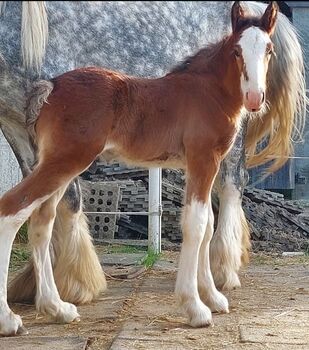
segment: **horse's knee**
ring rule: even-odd
[[[183,240],[187,242],[191,242],[192,241],[198,243],[202,242],[206,230],[208,219],[208,207],[207,203],[199,201],[193,199],[190,204],[187,204],[184,209],[182,218]]]
[[[48,227],[53,224],[54,219],[56,215],[56,209],[53,203],[44,203],[41,207],[34,211],[30,218],[28,230],[29,242],[34,246],[42,243],[49,240],[51,236],[51,227]]]
[[[205,243],[209,243],[211,240],[213,236],[214,230],[214,216],[212,208],[210,207],[208,210],[208,218],[207,225],[204,238]]]

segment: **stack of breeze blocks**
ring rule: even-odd
[[[149,174],[147,169],[133,168],[129,168],[118,163],[107,165],[97,161],[82,176],[86,189],[84,196],[84,210],[87,212],[148,212],[148,179]],[[124,239],[148,239],[148,217],[145,215],[117,215],[87,214],[90,226],[90,231],[95,241],[99,242],[105,239],[111,239],[115,238]],[[181,213],[181,209],[184,193],[184,175],[181,171],[171,170],[162,170],[162,205],[163,209],[162,222],[162,238],[166,238],[171,241],[181,241],[180,219]]]
[[[285,201],[282,195],[273,192],[252,188],[246,188],[243,197],[243,207],[251,229],[251,238],[259,244],[263,249],[277,247],[283,250],[292,250],[307,249],[303,245],[308,245],[309,229],[309,217],[306,210],[297,203]],[[148,188],[149,174],[147,169],[131,168],[117,163],[109,165],[96,161],[82,176],[87,189],[84,196],[84,211],[89,212],[148,212]],[[181,242],[182,238],[180,223],[182,205],[184,198],[185,177],[183,171],[162,169],[162,237],[172,242]],[[87,215],[89,219],[91,233],[95,241],[99,242],[110,239],[148,239],[148,215],[103,215],[95,213]],[[215,217],[217,212],[214,204]]]

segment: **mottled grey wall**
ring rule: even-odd
[[[0,195],[7,191],[20,181],[22,177],[18,164],[15,157],[1,131],[0,132]]]
[[[295,169],[298,174],[305,176],[307,180],[307,184],[296,184],[295,192],[294,197],[298,199],[309,199],[309,124],[307,121],[305,130],[304,139],[302,143],[295,145],[295,155],[299,157],[308,157],[308,159],[295,159]],[[304,54],[306,67],[306,80],[307,88],[309,88],[309,8],[293,8],[293,23],[297,30],[300,35],[300,38]],[[309,115],[307,112],[307,119],[309,122]]]

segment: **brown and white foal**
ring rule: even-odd
[[[259,111],[265,100],[267,69],[272,50],[271,35],[274,29],[277,13],[277,4],[271,3],[261,18],[246,18],[240,5],[237,1],[232,8],[232,34],[221,41],[200,51],[161,79],[139,79],[99,68],[87,68],[74,70],[47,82],[39,82],[33,91],[29,103],[28,113],[30,128],[35,134],[38,162],[31,174],[0,199],[0,335],[18,334],[22,325],[21,318],[11,311],[7,303],[7,278],[10,252],[15,235],[20,226],[31,216],[29,227],[29,239],[33,249],[37,285],[36,306],[40,312],[49,314],[63,322],[70,322],[79,317],[76,307],[60,299],[54,280],[48,246],[51,236],[57,205],[70,181],[86,169],[97,156],[108,157],[112,154],[130,163],[145,166],[177,167],[185,169],[187,178],[186,197],[182,221],[183,241],[176,284],[176,292],[192,326],[206,326],[212,322],[211,311],[228,312],[228,300],[215,287],[209,264],[209,243],[212,237],[214,220],[210,197],[213,183],[221,161],[231,147],[240,124],[243,106],[250,111]],[[48,101],[39,112],[40,103],[48,97]]]

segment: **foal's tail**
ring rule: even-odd
[[[47,99],[54,87],[50,81],[43,80],[38,81],[32,84],[31,89],[28,93],[28,97],[26,115],[26,125],[29,133],[34,143],[35,143],[36,138],[35,125],[41,109],[44,103],[48,103]]]

